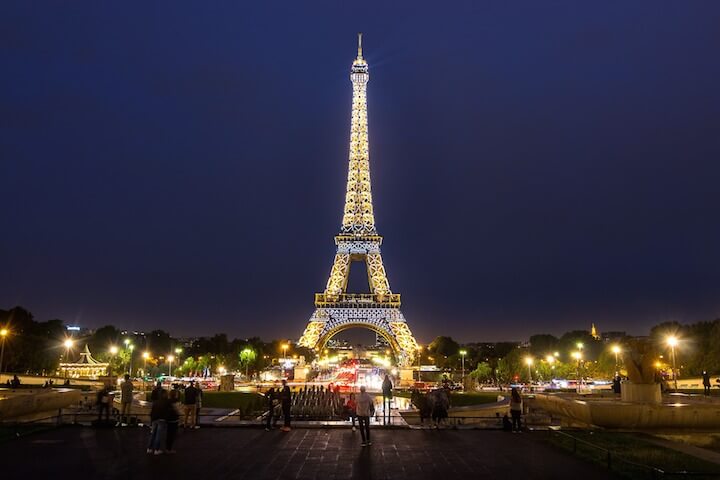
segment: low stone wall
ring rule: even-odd
[[[23,416],[44,412],[55,412],[59,409],[79,404],[83,394],[77,389],[54,388],[52,389],[41,389],[35,390],[31,389],[14,391],[10,390],[3,391],[0,395],[0,421],[3,421]]]
[[[566,398],[560,395],[537,394],[533,402],[533,408],[539,408],[554,416],[564,418],[575,424],[617,429],[656,429],[661,428],[684,429],[720,429],[720,405],[708,403],[663,403],[659,404],[626,402],[612,399],[588,399]]]

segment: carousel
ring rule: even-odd
[[[60,363],[58,374],[68,378],[77,378],[96,379],[107,375],[109,363],[105,362],[101,362],[93,358],[86,343],[84,351],[80,353],[80,358],[77,362],[69,363]]]

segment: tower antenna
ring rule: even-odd
[[[358,35],[358,58],[362,58],[362,32],[359,32]]]

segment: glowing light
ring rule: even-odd
[[[118,352],[118,347],[113,345],[109,349],[110,354],[112,355],[116,355]]]
[[[3,328],[1,329],[0,330],[0,335],[1,337],[5,337],[7,336],[9,332],[8,329],[4,328]]]
[[[584,344],[582,342],[578,342],[576,345],[579,350],[582,350],[584,348]]]
[[[529,366],[533,365],[534,361],[535,360],[531,357],[526,357],[525,359],[525,363]]]
[[[182,354],[183,349],[181,348],[176,348],[175,351],[175,353],[179,355],[181,352]]]
[[[621,348],[617,345],[613,345],[611,349],[614,354],[619,354],[621,352]]]
[[[678,344],[678,340],[677,337],[673,336],[668,336],[666,339],[667,345],[674,348]]]
[[[467,351],[465,350],[460,350],[459,353],[461,356],[465,356],[467,353]]]
[[[573,351],[571,355],[573,359],[580,360],[582,357],[582,353],[578,351]]]
[[[146,360],[149,358],[150,358],[150,353],[146,351],[142,353],[142,358]]]
[[[123,341],[126,346],[128,346],[130,343],[130,339],[126,338],[127,339],[123,339],[125,340]]]
[[[69,349],[73,347],[74,341],[70,339],[66,339],[63,344],[66,349]]]
[[[173,362],[175,359],[176,358],[172,355],[168,355],[167,358],[167,359],[169,362]]]
[[[552,355],[547,355],[545,359],[547,362],[547,363],[551,364],[554,363],[555,359],[556,358]]]

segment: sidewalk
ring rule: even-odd
[[[372,430],[372,447],[360,447],[360,435],[345,429],[296,429],[286,434],[276,430],[207,428],[180,432],[177,444],[177,454],[154,456],[145,453],[149,430],[145,428],[95,429],[84,427],[64,427],[6,442],[2,446],[3,458],[11,461],[3,462],[3,474],[10,478],[103,478],[109,479],[210,478],[214,480],[235,478],[270,479],[436,479],[497,479],[512,478],[535,479],[577,479],[580,474],[584,480],[613,478],[607,472],[546,445],[533,434],[514,435],[505,432],[470,430]]]

